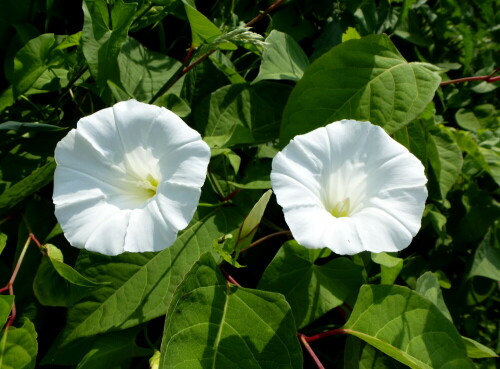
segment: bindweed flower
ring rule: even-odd
[[[76,129],[71,130],[57,145],[55,152],[57,166],[54,177],[54,195],[55,213],[67,239],[73,246],[108,255],[115,255],[127,251],[134,252],[159,251],[171,245],[176,239],[178,231],[184,229],[192,218],[197,206],[205,178],[211,150],[197,132],[189,127],[175,114],[163,108],[130,100],[99,111],[80,120]]]
[[[283,208],[285,219],[295,239],[304,246],[311,248],[327,247],[338,254],[353,254],[365,251],[377,252],[401,250],[408,246],[420,227],[427,194],[424,168],[420,161],[403,146],[394,140],[381,128],[370,123],[351,120],[343,120],[295,137],[273,160],[271,176],[272,185],[278,202]]]

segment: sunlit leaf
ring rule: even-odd
[[[439,310],[434,304],[408,288],[399,286],[371,285],[366,285],[361,287],[357,302],[351,315],[345,326],[347,333],[355,336],[365,341],[386,354],[414,369],[437,369],[453,367],[464,369],[475,367],[467,358],[466,349],[461,337],[454,326]]]
[[[7,320],[10,314],[14,300],[14,296],[12,295],[0,295],[0,327],[3,327]]]
[[[31,369],[35,368],[37,351],[38,351],[37,334],[34,326],[32,322],[26,318],[21,318],[16,325],[3,330],[0,345],[0,367],[3,369]]]
[[[266,79],[299,81],[309,64],[308,58],[302,49],[293,38],[285,33],[280,32],[273,29],[266,39],[266,45],[263,52],[262,59],[258,75],[254,81],[257,81]]]
[[[163,338],[160,365],[160,369],[175,368],[191,368],[194,361],[201,367],[222,368],[302,368],[302,353],[296,334],[296,329],[290,307],[281,294],[249,289],[233,285],[228,285],[211,256],[206,253],[193,267],[177,290],[169,310]]]
[[[432,65],[417,62],[409,63],[404,59],[386,35],[372,35],[357,39],[349,40],[335,47],[311,64],[291,94],[284,112],[280,136],[281,145],[287,144],[289,140],[298,134],[302,134],[337,120],[346,119],[367,120],[382,127],[390,134],[416,118],[432,99],[441,79]]]
[[[436,305],[444,316],[446,317],[452,322],[453,320],[444,300],[440,286],[439,281],[435,275],[430,272],[426,272],[419,277],[417,281],[416,290],[422,296]]]

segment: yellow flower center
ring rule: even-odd
[[[350,201],[349,197],[348,197],[343,200],[337,203],[331,211],[331,213],[335,218],[345,217],[349,216],[350,208]]]
[[[145,200],[151,198],[156,195],[157,189],[159,183],[157,179],[155,178],[150,174],[148,174],[146,178],[135,183],[141,189],[145,190],[144,193]]]

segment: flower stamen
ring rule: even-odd
[[[136,183],[137,187],[141,188],[146,190],[146,194],[148,199],[156,195],[157,189],[159,182],[159,181],[150,174],[148,174],[146,178],[147,179],[137,181]]]
[[[335,218],[345,217],[349,216],[350,208],[350,201],[349,197],[348,197],[343,200],[337,203],[331,211],[331,213]]]

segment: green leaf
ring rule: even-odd
[[[0,124],[0,131],[16,131],[16,133],[34,132],[43,131],[57,131],[67,129],[64,127],[59,127],[54,125],[41,123],[33,123],[12,121],[8,121]]]
[[[267,142],[277,138],[282,112],[290,91],[289,86],[271,82],[261,82],[253,85],[239,84],[222,87],[203,100],[194,108],[194,121],[206,123],[204,127],[199,127],[200,131],[204,131],[205,141],[212,147],[230,147],[238,144]]]
[[[29,196],[52,181],[53,175],[56,165],[55,161],[51,160],[46,163],[46,164],[35,170],[28,176],[7,189],[7,190],[0,195],[0,213],[7,211],[25,198]]]
[[[442,314],[452,322],[453,321],[450,313],[445,303],[440,286],[438,278],[431,272],[426,272],[419,277],[417,281],[416,288],[416,292],[425,298],[430,301],[440,310]]]
[[[255,78],[254,82],[266,79],[299,81],[302,77],[309,64],[308,58],[298,43],[292,37],[285,33],[280,32],[273,29],[264,42],[269,43],[264,48],[263,54],[258,76]]]
[[[296,334],[296,329],[290,307],[282,295],[274,293],[250,289],[228,284],[223,277],[210,254],[204,254],[194,266],[179,286],[169,310],[163,337],[160,364],[160,369],[175,368],[192,368],[193,363],[198,362],[197,367],[218,368],[302,368],[302,353]]]
[[[7,320],[10,314],[14,300],[14,296],[12,295],[0,295],[0,327],[3,327]]]
[[[407,124],[418,116],[432,99],[441,79],[432,65],[416,62],[408,63],[386,35],[371,35],[358,39],[349,40],[334,47],[311,64],[291,94],[284,112],[279,143],[284,146],[296,135],[305,133],[329,123],[342,119],[367,120],[382,127],[390,134]]]
[[[441,125],[435,125],[428,131],[427,142],[427,153],[430,166],[436,182],[437,187],[436,191],[441,198],[445,199],[448,192],[452,187],[456,181],[461,171],[463,162],[462,154],[451,132],[445,127]]]
[[[344,369],[407,369],[408,367],[395,360],[356,337],[351,336],[346,339],[346,345],[344,351]]]
[[[184,275],[203,252],[210,250],[213,240],[232,231],[240,224],[242,217],[234,208],[216,209],[201,220],[194,221],[178,238],[172,246],[158,253],[126,253],[113,257],[87,252],[81,254],[76,268],[86,277],[98,282],[109,284],[91,292],[86,298],[69,309],[67,325],[62,333],[61,346],[81,337],[87,337],[112,330],[130,327],[165,314],[169,302],[175,288]]]
[[[480,276],[492,279],[496,281],[500,281],[500,223],[498,222],[491,227],[475,252],[471,269],[467,278],[471,278],[475,276]]]
[[[4,233],[0,233],[0,255],[1,255],[6,245],[8,236]]]
[[[399,286],[373,285],[363,285],[352,313],[344,328],[348,333],[365,341],[386,354],[414,369],[474,368],[473,364],[467,358],[465,346],[459,334],[453,325],[440,311],[434,304],[408,288]]]
[[[70,266],[63,262],[61,251],[52,245],[46,243],[47,254],[44,255],[36,273],[33,283],[33,288],[35,295],[40,303],[47,306],[60,306],[67,307],[71,306],[85,296],[93,289],[103,284],[97,283],[85,277]]]
[[[379,253],[371,253],[371,258],[373,261],[381,266],[381,284],[393,284],[397,278],[403,267],[403,259],[396,257],[384,252]]]
[[[18,319],[22,324],[18,327],[11,326],[7,329],[4,329],[2,338],[0,342],[0,368],[5,369],[31,369],[35,368],[37,351],[38,351],[37,336],[33,323],[29,320],[25,318]]]
[[[101,87],[105,86],[109,79],[117,85],[120,80],[117,58],[123,43],[127,40],[127,35],[137,7],[137,3],[126,3],[122,0],[118,0],[109,5],[103,0],[84,0],[83,5],[84,21],[82,33],[82,50],[89,67],[92,75]],[[111,11],[107,8],[112,6]]]
[[[14,76],[13,93],[15,99],[29,90],[42,76],[47,70],[59,67],[64,61],[61,52],[55,52],[58,43],[54,34],[42,34],[36,38],[32,39],[22,48],[18,52],[14,60]]]
[[[342,42],[345,42],[352,39],[360,39],[361,37],[356,29],[352,27],[347,27],[347,29],[342,35]]]
[[[191,5],[183,0],[186,12],[192,33],[192,46],[197,47],[209,44],[216,40],[220,36],[222,35],[222,31],[206,17]],[[232,42],[224,42],[216,46],[218,49],[225,50],[233,50],[238,49]]]
[[[162,54],[151,51],[146,48],[134,39],[130,37],[126,37],[118,55],[117,60],[119,70],[121,86],[128,95],[140,101],[145,102],[149,101],[160,89],[177,71],[181,67],[181,63],[174,59]],[[169,93],[179,94],[182,87],[182,80],[174,85],[169,91]],[[121,97],[115,95],[118,100]]]
[[[474,106],[473,110],[468,110],[463,108],[458,110],[455,115],[455,118],[459,126],[466,129],[474,131],[481,129],[488,128],[494,128],[500,126],[500,119],[494,105],[490,104],[485,104]]]
[[[296,241],[289,241],[283,245],[265,271],[257,288],[284,294],[291,306],[298,328],[304,327],[330,310],[355,297],[359,287],[362,283],[362,267],[353,264],[348,258],[337,258],[324,263],[317,263],[322,258],[328,257],[331,253],[326,249],[319,250],[309,249],[299,245]]]
[[[259,224],[263,216],[268,203],[272,194],[272,190],[267,190],[261,197],[258,201],[253,207],[248,215],[244,220],[238,232],[237,247],[240,249],[247,247],[251,242]]]
[[[93,346],[81,360],[76,368],[77,369],[106,369],[113,368],[124,362],[130,361],[131,358],[135,357],[151,355],[152,350],[139,347],[136,343],[137,332],[133,330],[107,335],[97,336]]]
[[[462,337],[466,347],[468,357],[475,359],[488,358],[499,357],[494,351],[487,347],[476,341],[466,337]]]

